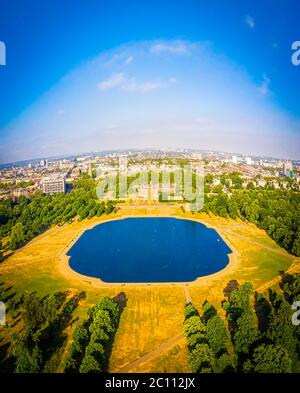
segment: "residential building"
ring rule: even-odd
[[[287,161],[283,163],[283,172],[284,176],[287,176],[293,178],[293,166],[292,161]]]
[[[44,193],[46,194],[65,193],[65,178],[61,176],[59,177],[46,177],[42,179],[42,188]]]

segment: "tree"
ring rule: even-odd
[[[194,334],[190,334],[187,338],[188,347],[191,349],[195,347],[198,344],[202,343],[206,341],[205,336],[201,333],[192,333]]]
[[[216,193],[219,194],[221,193],[223,188],[222,184],[217,184],[219,185],[215,185],[212,189],[212,193]]]
[[[230,296],[229,305],[226,305],[226,309],[231,330],[235,331],[236,327],[236,323],[239,317],[246,311],[248,312],[250,309],[250,297],[253,293],[253,287],[251,283],[247,282],[231,292]]]
[[[40,372],[42,360],[41,352],[37,346],[35,345],[32,350],[29,348],[27,340],[21,336],[17,342],[15,347],[13,351],[13,355],[14,355],[16,359],[16,363],[15,372],[18,373],[36,373]]]
[[[94,307],[93,312],[95,312],[100,309],[108,311],[111,318],[115,326],[118,324],[119,320],[119,309],[118,305],[114,300],[107,296],[106,296],[99,301]]]
[[[289,356],[288,351],[279,345],[267,345],[263,344],[254,350],[253,359],[253,371],[259,373],[287,373],[291,372],[292,361]]]
[[[80,373],[101,373],[102,371],[101,367],[98,361],[91,355],[86,355],[84,358],[80,367],[79,370]]]
[[[74,329],[73,336],[74,340],[80,344],[82,346],[83,346],[87,343],[89,338],[87,329],[83,326],[79,326]]]
[[[113,201],[108,201],[105,211],[106,214],[109,214],[115,211],[115,207],[112,202]]]
[[[229,301],[231,294],[234,290],[238,289],[239,285],[237,281],[235,280],[230,280],[227,284],[223,291],[224,296],[228,298]]]
[[[28,331],[32,331],[34,332],[44,324],[45,320],[45,314],[43,311],[43,299],[39,297],[36,293],[25,293],[23,300],[23,311],[22,315],[24,320],[25,326]]]
[[[184,309],[184,315],[185,319],[187,319],[191,317],[192,316],[197,316],[199,315],[197,309],[191,304],[187,304]]]
[[[299,232],[295,239],[293,243],[292,249],[292,253],[297,256],[300,256],[300,232]]]
[[[187,337],[195,333],[198,333],[204,336],[205,336],[205,326],[201,321],[200,317],[198,316],[192,316],[186,320],[184,324],[184,332]]]
[[[255,310],[256,316],[257,314],[259,328],[260,332],[265,333],[268,327],[270,313],[272,309],[272,307],[269,301],[265,298],[263,294],[259,293],[255,295],[255,305],[254,303]]]
[[[300,274],[296,274],[291,285],[291,290],[292,300],[299,300],[300,288]]]
[[[86,348],[86,355],[90,355],[94,357],[100,365],[100,369],[104,369],[105,361],[105,351],[103,345],[102,345],[99,343],[93,341],[92,340]]]
[[[110,317],[109,311],[105,310],[100,310],[102,309],[98,310],[94,313],[94,319],[92,324],[91,324],[89,329],[91,333],[97,328],[102,328],[108,334],[114,333],[115,329],[115,327]]]
[[[242,315],[238,318],[237,323],[237,327],[234,336],[234,343],[235,351],[239,354],[245,354],[245,355],[249,354],[250,348],[255,341],[259,338],[258,322],[256,317],[252,310],[247,310],[249,311],[244,311]]]
[[[103,344],[109,340],[109,336],[104,330],[104,329],[98,326],[94,326],[93,329],[91,337],[91,341],[100,342],[98,343],[103,343]]]
[[[223,351],[225,351],[227,347],[228,341],[228,337],[227,330],[223,321],[220,316],[217,314],[216,315],[209,319],[206,325],[206,333],[208,341],[210,347],[213,351],[215,355],[217,355]]]
[[[214,362],[214,358],[213,353],[209,347],[208,344],[197,344],[195,348],[190,352],[189,359],[189,363],[191,368],[193,372],[212,372],[213,370]]]
[[[223,353],[216,361],[216,371],[220,373],[227,373],[234,372],[234,367],[231,359],[228,353]]]
[[[203,306],[203,317],[206,324],[208,320],[217,314],[217,312],[214,306],[207,302],[205,302],[205,304]]]
[[[243,311],[249,308],[249,302],[250,296],[254,293],[252,284],[248,282],[247,282],[242,285],[233,291],[230,296],[230,301],[231,307],[238,308],[242,310]]]
[[[18,222],[13,228],[12,226],[10,244],[10,248],[14,250],[15,249],[19,247],[23,242],[24,244],[25,238],[24,229],[22,223]]]
[[[289,303],[283,299],[279,299],[274,306],[270,316],[269,328],[267,332],[267,337],[272,340],[273,343],[281,346],[287,350],[291,359],[292,359],[293,363],[296,361],[297,357],[296,343],[295,336],[295,326],[291,322],[293,311]]]

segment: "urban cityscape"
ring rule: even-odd
[[[214,390],[272,387],[283,381],[285,387],[300,376],[300,129],[299,6],[292,0],[281,2],[237,2],[234,6],[223,0],[121,1],[19,0],[3,3],[0,18],[0,231],[0,375],[12,388],[21,383],[20,388],[48,385],[55,389],[64,382],[73,390],[73,383],[84,390],[93,380],[98,388],[123,391]]]
[[[300,161],[256,157],[220,152],[198,152],[179,149],[156,149],[156,150],[105,152],[105,153],[81,155],[77,157],[56,159],[42,159],[24,163],[7,164],[0,169],[0,199],[17,198],[21,196],[29,197],[35,192],[39,190],[46,194],[65,193],[71,190],[72,182],[78,179],[80,175],[86,173],[91,177],[99,180],[118,171],[119,159],[127,158],[128,162],[127,175],[132,176],[144,172],[155,170],[163,171],[170,170],[172,165],[179,163],[183,160],[191,165],[192,170],[203,169],[205,174],[211,174],[214,180],[206,186],[206,192],[225,192],[229,197],[232,184],[229,174],[236,171],[241,177],[241,188],[255,189],[259,188],[274,189],[292,189],[299,192],[300,178]],[[147,195],[141,191],[140,200],[148,200]],[[221,183],[221,179],[225,177],[225,183]]]

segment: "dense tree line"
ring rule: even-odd
[[[74,183],[74,189],[70,192],[66,194],[45,195],[41,192],[37,192],[29,199],[21,196],[17,201],[9,200],[2,200],[0,203],[0,238],[10,235],[10,240],[9,249],[15,249],[53,225],[61,225],[71,221],[76,218],[79,220],[96,216],[100,216],[105,213],[110,214],[115,210],[115,206],[110,201],[106,203],[98,201],[96,194],[96,185],[95,181],[87,177],[83,177]]]
[[[214,307],[207,303],[204,305],[204,313],[202,319],[200,316],[194,306],[190,304],[185,307],[185,311],[184,332],[187,339],[189,354],[189,362],[193,372],[227,372],[233,370],[233,363],[228,353],[229,341],[229,334],[223,321],[216,311]]]
[[[83,322],[78,326],[75,329],[73,333],[73,340],[70,346],[65,366],[65,372],[96,373],[104,372],[107,368],[108,352],[110,345],[110,341],[115,333],[119,322],[120,311],[116,302],[109,297],[105,297],[89,311],[89,319]]]
[[[279,245],[295,255],[300,256],[300,193],[292,191],[272,190],[233,190],[233,194],[229,197],[226,193],[221,193],[214,195],[205,195],[205,202],[202,211],[207,212],[211,212],[215,214],[226,218],[229,217],[233,219],[239,218],[255,224],[260,228],[264,229]]]
[[[18,334],[14,333],[12,340],[12,353],[15,360],[15,373],[22,373],[53,372],[51,358],[58,351],[66,337],[64,330],[70,322],[74,310],[77,306],[82,294],[80,293],[70,296],[66,293],[58,292],[49,296],[41,297],[34,293],[25,293],[17,299],[15,298],[9,301],[9,308],[15,319],[20,311],[23,324],[22,334]]]
[[[203,316],[199,315],[198,311],[192,304],[188,304],[185,308],[184,332],[186,337],[189,351],[189,361],[192,371],[197,372],[252,372],[259,373],[272,372],[288,373],[299,369],[300,355],[300,325],[292,324],[292,316],[295,311],[292,307],[293,302],[300,299],[300,274],[283,279],[282,283],[283,293],[270,292],[269,300],[261,294],[254,293],[251,283],[246,283],[240,286],[233,279],[224,290],[225,299],[221,305],[225,314],[225,319],[221,318],[214,307],[206,302],[203,307]]]
[[[29,181],[23,180],[24,181],[20,181],[15,184],[8,183],[4,183],[0,182],[0,190],[5,189],[3,190],[10,189],[21,189],[26,188],[30,186],[34,185],[34,181],[30,180]]]

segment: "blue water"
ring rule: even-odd
[[[222,269],[228,264],[230,249],[215,230],[208,228],[204,225],[195,221],[171,218],[130,218],[100,224],[84,233],[77,241],[68,252],[71,268],[79,273],[89,276],[100,278],[104,281],[113,283],[140,282],[186,282],[193,281],[198,277],[214,273]]]

